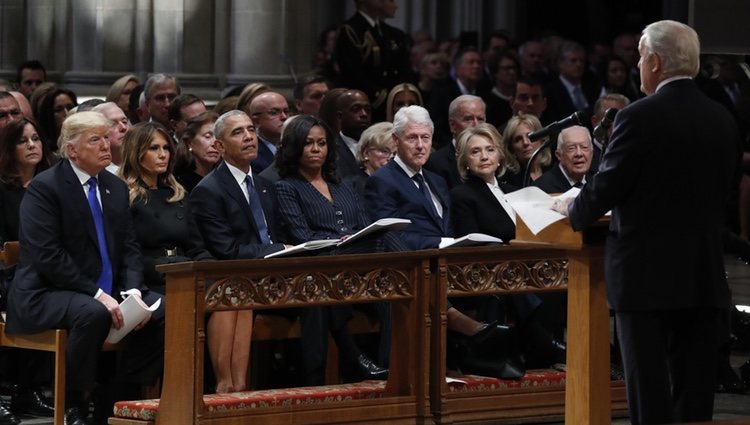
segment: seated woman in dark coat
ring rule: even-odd
[[[280,227],[285,233],[284,243],[295,244],[321,239],[345,239],[370,224],[370,220],[363,208],[358,196],[350,185],[340,183],[335,173],[335,140],[326,124],[316,117],[305,115],[296,118],[285,130],[276,158],[276,163],[281,179],[276,184]],[[303,325],[320,338],[324,348],[326,339],[325,330],[330,330],[342,353],[342,361],[352,369],[355,378],[385,378],[385,371],[372,364],[356,346],[345,326],[351,315],[350,307],[323,308],[306,308],[302,313]],[[336,254],[370,252],[399,249],[399,241],[389,234],[382,238],[372,238],[357,243],[346,249],[337,248],[329,253]],[[309,384],[321,379],[324,366],[324,350],[315,363],[311,360],[306,366]],[[381,330],[382,335],[390,335],[386,330]]]
[[[121,177],[129,186],[131,209],[137,239],[141,246],[144,264],[144,281],[149,288],[160,293],[166,293],[164,277],[154,269],[156,265],[184,261],[212,259],[211,255],[205,249],[199,232],[193,221],[186,192],[172,174],[174,160],[172,140],[164,128],[158,124],[151,122],[135,124],[127,133],[123,142],[123,164],[119,172]]]
[[[500,182],[506,170],[506,161],[509,155],[497,130],[491,124],[481,124],[477,127],[465,129],[459,136],[456,145],[458,170],[463,183],[450,191],[456,236],[476,232],[488,234],[500,238],[506,243],[515,238],[516,215],[509,203],[505,200],[504,195],[517,189],[511,185]],[[515,294],[503,298],[502,304],[510,311],[505,311],[488,318],[503,321],[504,317],[496,316],[512,316],[519,330],[526,366],[531,368],[546,367],[565,360],[562,345],[554,341],[553,337],[556,332],[562,333],[561,320],[553,322],[550,317],[562,316],[562,300],[559,294]],[[481,302],[491,304],[495,298],[482,298]],[[493,308],[486,306],[483,310],[493,312]]]
[[[510,172],[504,180],[518,188],[524,187],[524,180],[528,162],[535,151],[541,147],[542,140],[531,141],[528,137],[528,133],[542,128],[541,122],[536,116],[529,114],[520,114],[512,117],[507,123],[503,133],[503,140],[508,153],[505,163]],[[529,172],[529,183],[537,179],[551,166],[552,158],[551,152],[547,148],[536,156]]]
[[[54,161],[53,156],[41,138],[36,124],[25,117],[7,123],[0,131],[0,243],[19,240],[19,217],[20,205],[29,183],[35,175],[51,166]],[[50,370],[44,367],[50,360],[48,353],[16,349],[12,349],[9,356],[7,367],[8,378],[16,385],[11,395],[11,412],[0,404],[0,423],[21,423],[14,415],[29,414],[41,416],[52,416],[54,412],[52,405],[38,388],[49,383],[51,377]],[[1,270],[3,279],[11,280],[14,268]],[[6,294],[3,292],[0,298],[0,309],[5,310]]]
[[[209,111],[199,115],[189,121],[179,136],[181,142],[176,151],[175,177],[188,193],[211,171],[216,167],[221,160],[221,156],[215,145],[215,137],[213,133],[213,126],[218,118],[217,113]]]
[[[27,186],[35,175],[51,166],[54,161],[54,157],[40,137],[36,124],[32,121],[24,118],[6,124],[0,132],[0,243],[7,241],[18,241],[19,207]]]
[[[481,124],[476,127],[466,129],[460,134],[456,144],[458,172],[463,184],[455,187],[450,192],[452,204],[454,232],[459,236],[471,233],[482,233],[498,237],[506,243],[515,237],[515,213],[503,196],[507,193],[514,191],[516,187],[502,181],[498,176],[504,176],[507,172],[506,160],[509,156],[505,147],[502,143],[502,137],[491,124]]]

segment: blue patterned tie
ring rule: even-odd
[[[94,223],[96,230],[97,238],[102,266],[102,270],[97,282],[98,287],[107,294],[111,294],[113,277],[112,268],[108,252],[107,244],[104,229],[104,218],[102,209],[97,198],[97,179],[93,177],[88,180],[89,189],[88,190],[88,201]]]
[[[439,216],[431,195],[426,184],[422,174],[418,173],[411,178],[416,181],[422,194],[426,199],[428,204],[431,208],[431,212],[436,216]]]
[[[248,175],[245,180],[248,192],[249,203],[253,216],[255,222],[259,232],[261,241],[264,244],[270,244],[271,242],[270,237],[268,233],[268,229],[261,203],[260,197],[255,189],[252,177]]]

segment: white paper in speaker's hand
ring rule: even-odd
[[[552,224],[565,218],[566,217],[551,209],[555,199],[561,199],[571,197],[576,197],[581,190],[577,188],[572,188],[568,191],[556,197],[552,197],[537,187],[533,186],[529,186],[520,190],[505,195],[505,198],[534,235],[538,234],[542,230]]]
[[[124,323],[120,329],[111,328],[106,340],[109,343],[114,344],[118,343],[121,339],[133,330],[147,315],[156,310],[160,306],[161,298],[148,307],[138,296],[130,295],[120,304],[120,310],[122,314]]]

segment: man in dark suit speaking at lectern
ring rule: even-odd
[[[580,230],[612,209],[605,264],[608,301],[616,314],[631,417],[633,424],[645,424],[710,421],[713,409],[720,315],[729,307],[729,293],[724,271],[722,233],[726,200],[738,182],[740,142],[736,125],[726,110],[700,92],[693,80],[699,69],[699,41],[694,29],[675,21],[659,21],[645,27],[639,43],[641,90],[648,95],[620,111],[616,117],[612,137],[598,172],[569,205],[561,204],[553,208],[568,214],[573,229]]]

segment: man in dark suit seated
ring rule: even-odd
[[[595,129],[601,122],[605,115],[606,111],[612,108],[621,110],[630,104],[630,100],[624,95],[616,93],[609,93],[596,100],[594,107],[594,112],[591,117],[591,127]],[[600,163],[604,146],[604,140],[600,140],[595,133],[592,139],[593,145],[593,152],[591,170],[591,174],[595,174],[599,168]],[[611,125],[606,134],[607,141],[612,133]]]
[[[258,144],[252,119],[244,111],[234,110],[221,115],[214,125],[217,146],[224,160],[194,188],[190,196],[192,211],[206,247],[219,260],[260,258],[285,248],[283,244],[275,243],[276,237],[274,221],[275,198],[272,184],[252,171],[251,164],[258,154]],[[208,347],[217,381],[216,392],[245,390],[252,332],[253,314],[251,310],[236,311],[214,312],[209,319],[207,329]]]
[[[584,111],[590,114],[595,101],[599,96],[601,88],[596,82],[584,75],[586,68],[586,51],[580,44],[565,40],[559,47],[557,59],[558,76],[551,79],[546,89],[549,117],[554,121],[562,119],[577,111]]]
[[[555,153],[559,163],[548,170],[538,179],[532,183],[547,193],[563,193],[574,187],[582,187],[586,182],[586,177],[591,167],[593,151],[592,138],[587,128],[580,126],[574,126],[562,130],[558,136],[557,147]]]
[[[365,185],[365,207],[374,220],[393,217],[410,219],[412,223],[398,233],[405,245],[411,250],[432,249],[444,246],[453,241],[453,229],[450,217],[450,200],[446,183],[441,177],[423,168],[430,155],[434,127],[427,110],[419,106],[409,106],[399,110],[394,117],[393,138],[397,147],[396,157],[369,177]],[[508,332],[494,323],[481,323],[463,314],[449,303],[447,314],[447,324],[449,329],[467,338],[470,346],[494,343],[503,339]],[[523,371],[515,364],[498,362],[489,367],[494,376],[523,376]]]
[[[339,178],[343,178],[360,175],[362,172],[356,159],[357,145],[362,132],[370,126],[372,113],[370,102],[366,94],[359,90],[347,90],[336,99],[336,116],[339,123],[340,132],[336,137],[336,173]]]
[[[457,97],[464,94],[469,94],[484,97],[490,92],[491,86],[483,85],[482,80],[484,68],[480,52],[475,47],[467,47],[456,54],[453,65],[456,77],[443,86],[436,88],[432,94],[427,108],[434,122],[435,134],[434,147],[438,149],[449,144],[451,139],[448,115],[449,105]]]
[[[449,107],[449,125],[451,133],[453,137],[449,144],[439,149],[431,155],[425,166],[425,168],[441,176],[451,189],[461,183],[457,169],[456,156],[456,141],[460,133],[467,128],[476,126],[486,121],[485,108],[485,103],[480,97],[472,95],[461,95],[452,101]]]
[[[251,101],[249,108],[256,131],[258,148],[257,155],[251,165],[254,173],[258,174],[268,167],[274,160],[277,147],[280,142],[281,135],[281,131],[283,124],[290,114],[290,109],[287,101],[284,96],[276,92],[268,91],[260,94]]]
[[[21,248],[18,270],[10,290],[7,315],[7,332],[13,334],[33,333],[55,328],[68,329],[65,422],[70,425],[85,425],[88,412],[88,399],[97,382],[97,366],[102,346],[111,328],[120,329],[123,324],[123,314],[119,307],[119,300],[126,294],[137,296],[150,305],[163,295],[148,290],[143,284],[141,257],[129,213],[128,190],[124,182],[103,169],[111,162],[109,141],[106,137],[111,122],[98,112],[81,112],[68,117],[62,125],[59,147],[63,158],[57,165],[34,177],[21,204],[19,240]],[[117,370],[112,372],[119,383],[152,384],[163,370],[164,305],[142,321],[130,335],[128,347]],[[112,413],[110,405],[102,407],[105,417]]]
[[[700,45],[696,32],[686,25],[673,21],[659,21],[645,27],[639,43],[641,90],[648,95],[620,111],[615,118],[613,134],[598,171],[570,204],[561,203],[554,208],[568,215],[573,229],[580,230],[612,209],[605,259],[605,277],[609,305],[615,310],[631,419],[634,424],[709,422],[713,413],[719,339],[729,331],[720,326],[729,306],[730,296],[724,268],[723,243],[726,203],[738,183],[741,154],[741,142],[736,124],[724,107],[702,94],[693,79],[698,74]],[[685,164],[701,164],[695,168]]]

